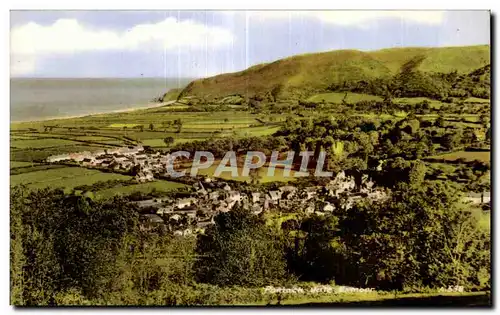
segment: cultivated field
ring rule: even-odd
[[[58,167],[58,168],[43,170],[37,170],[30,172],[10,176],[10,181],[11,185],[24,184],[31,188],[59,187],[68,190],[81,185],[91,185],[97,182],[102,181],[118,179],[129,179],[132,177],[114,173],[105,173],[100,171],[77,167]]]

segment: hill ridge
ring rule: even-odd
[[[396,74],[406,62],[418,56],[423,58],[416,69],[428,73],[448,73],[456,70],[460,74],[467,74],[475,70],[490,64],[490,45],[476,45],[474,46],[425,47],[409,47],[387,48],[369,51],[346,49],[303,54],[290,56],[270,62],[255,65],[243,70],[195,80],[182,90],[179,97],[191,96],[207,100],[220,99],[230,95],[239,95],[245,98],[254,97],[267,97],[274,98],[278,95],[285,98],[302,98],[317,93],[326,91],[329,86],[346,82],[369,81],[382,78],[387,78]]]

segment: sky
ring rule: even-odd
[[[11,77],[183,77],[188,78],[213,76],[222,73],[239,71],[259,63],[272,61],[292,55],[340,49],[374,50],[383,48],[417,46],[433,47],[490,44],[490,11],[485,11],[10,11],[10,59]]]

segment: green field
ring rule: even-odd
[[[101,150],[118,146],[141,144],[157,148],[167,148],[163,140],[167,137],[174,137],[174,144],[186,142],[231,136],[239,137],[271,135],[280,128],[275,123],[283,118],[278,115],[258,115],[245,111],[201,112],[193,112],[175,111],[176,106],[166,106],[158,108],[143,109],[124,113],[110,113],[76,118],[37,122],[12,123],[11,128],[11,168],[26,167],[26,168],[12,170],[11,185],[26,184],[31,188],[58,187],[71,188],[111,179],[125,179],[130,177],[122,175],[102,172],[80,168],[60,168],[44,165],[29,167],[33,161],[42,162],[49,156],[64,153]],[[126,194],[136,191],[148,191],[154,188],[163,191],[183,187],[176,183],[154,182],[124,187],[117,187],[96,193],[100,197],[105,195]],[[178,128],[173,124],[174,120],[182,120],[182,128],[179,133]],[[273,125],[268,125],[265,120],[273,120]],[[143,131],[133,127],[144,125]],[[263,181],[271,180],[263,176]],[[153,131],[148,127],[153,124]]]
[[[378,101],[382,101],[382,98],[378,96],[366,94],[353,93],[349,92],[350,93],[336,92],[330,93],[325,93],[314,95],[307,99],[308,101],[313,102],[321,102],[323,101],[333,103],[341,103],[344,101],[348,103],[356,103],[360,101],[372,101],[370,100]]]
[[[10,167],[11,169],[16,168],[30,167],[38,164],[30,162],[16,161],[10,161]]]
[[[11,141],[10,146],[14,148],[24,149],[29,148],[37,148],[54,147],[77,144],[78,143],[70,140],[60,139],[34,139],[32,140],[17,140]]]
[[[94,193],[94,196],[99,199],[111,198],[118,195],[128,195],[134,192],[139,192],[148,193],[153,190],[165,192],[175,189],[186,187],[184,184],[179,183],[160,180],[161,181],[157,181],[145,183],[140,183],[135,185],[116,187],[105,189]]]
[[[81,185],[91,185],[99,181],[104,181],[116,179],[125,180],[132,177],[114,173],[106,173],[96,170],[87,169],[78,167],[65,167],[60,168],[31,172],[10,176],[10,182],[11,186],[20,184],[24,184],[31,188],[61,187],[68,190]]]
[[[242,137],[271,135],[279,129],[275,122],[282,120],[280,115],[258,115],[245,111],[199,112],[165,111],[166,107],[144,109],[123,113],[113,113],[66,119],[60,119],[43,122],[35,122],[15,123],[11,124],[11,160],[20,161],[41,161],[52,155],[72,152],[100,150],[117,146],[134,145],[140,142],[144,145],[159,148],[166,148],[163,138],[174,137],[174,144],[191,141],[225,137],[229,136]],[[181,130],[174,124],[174,120],[182,120]],[[265,123],[269,119],[273,119],[273,125]],[[143,131],[133,127],[144,125]],[[54,126],[48,131],[45,126]],[[153,124],[153,131],[148,127]]]
[[[467,161],[472,161],[477,160],[490,163],[491,153],[488,151],[483,152],[481,151],[477,152],[473,151],[458,151],[456,152],[448,153],[440,155],[429,157],[431,159],[442,159],[446,161],[455,161],[459,159],[464,159]]]
[[[411,98],[395,98],[394,97],[393,102],[399,104],[412,104],[412,105],[423,102],[423,101],[427,101],[431,107],[435,108],[439,108],[444,104],[440,101],[436,100],[425,97],[413,97]]]
[[[42,148],[37,150],[31,149],[21,149],[11,150],[10,157],[11,161],[22,161],[26,162],[37,161],[44,161],[48,157],[52,155],[56,155],[66,153],[88,151],[95,151],[102,150],[106,147],[75,145],[73,146],[64,146],[58,147]]]
[[[111,128],[124,128],[124,127],[128,128],[132,128],[137,127],[142,125],[140,124],[123,123],[115,123],[108,126]]]
[[[283,168],[276,168],[274,172],[274,176],[268,176],[268,167],[264,166],[258,169],[258,181],[261,183],[274,182],[272,181],[284,182],[293,181],[295,180],[294,173],[293,169],[290,173],[290,177],[285,177]],[[225,171],[221,173],[219,177],[223,179],[242,181],[250,182],[253,179],[249,176],[242,176],[243,167],[239,165],[236,169],[237,176],[235,177],[232,176],[232,171],[236,168],[232,167],[230,171]],[[208,168],[204,169],[199,169],[198,174],[210,177],[214,177],[217,168],[220,162],[216,161],[215,163]],[[188,168],[186,172],[191,172]]]
[[[475,103],[490,103],[490,100],[488,99],[483,99],[474,97],[470,97],[463,101],[465,102],[468,103],[466,102]]]

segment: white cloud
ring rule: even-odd
[[[231,43],[233,36],[231,32],[220,27],[208,26],[189,20],[179,21],[175,18],[171,17],[154,24],[140,24],[122,32],[111,30],[90,28],[82,25],[75,19],[59,19],[51,25],[43,26],[32,22],[15,28],[11,30],[11,53],[29,55],[60,53],[73,53],[85,51],[113,50],[164,49],[168,50],[183,47],[195,48],[218,47]]]
[[[201,24],[190,20],[181,20],[171,17],[157,23],[137,25],[125,31],[93,28],[80,24],[76,19],[59,19],[52,24],[46,26],[31,22],[21,26],[16,27],[11,30],[11,73],[16,76],[35,72],[37,60],[46,56],[56,54],[72,54],[89,51],[105,51],[114,50],[118,51],[133,50],[170,50],[179,48],[196,49],[218,48],[229,44],[234,40],[231,32],[223,28]]]
[[[330,11],[327,10],[323,11],[246,11],[250,18],[273,19],[283,19],[292,17],[305,17],[318,19],[325,23],[334,24],[344,26],[351,26],[364,27],[371,22],[383,19],[400,19],[406,22],[412,22],[431,25],[441,24],[444,18],[445,11],[369,11],[347,10],[342,10]],[[237,13],[246,14],[242,10]],[[227,12],[231,14],[235,12]]]

